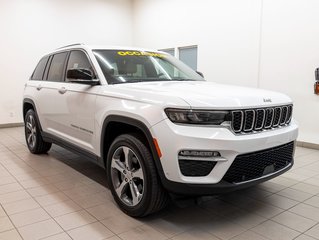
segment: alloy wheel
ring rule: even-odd
[[[139,159],[132,149],[126,146],[122,146],[117,148],[112,157],[111,164],[111,173],[112,183],[116,193],[123,203],[127,205],[133,207],[137,205],[141,200],[143,196],[144,190],[144,176],[142,167],[141,163]]]
[[[26,122],[26,130],[27,141],[28,145],[32,148],[34,148],[36,144],[36,133],[37,133],[36,129],[36,125],[34,117],[31,115],[29,115]]]

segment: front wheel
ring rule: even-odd
[[[134,217],[140,217],[148,215],[165,207],[168,202],[168,196],[167,194],[161,185],[152,157],[149,150],[145,145],[140,137],[129,134],[123,134],[115,139],[110,148],[107,159],[107,175],[109,184],[113,197],[123,212]]]
[[[51,147],[52,144],[44,141],[42,138],[41,134],[38,120],[35,113],[33,109],[29,109],[31,110],[28,110],[25,116],[25,135],[26,141],[28,148],[32,153],[37,154],[45,153],[49,151]]]

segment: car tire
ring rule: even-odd
[[[28,110],[25,116],[25,137],[28,148],[31,153],[36,154],[40,154],[47,153],[50,149],[52,145],[52,143],[45,142],[42,137],[39,122],[35,113],[33,109],[29,109],[31,110]]]
[[[143,142],[142,138],[140,136],[132,134],[123,134],[116,138],[111,145],[107,157],[107,174],[109,186],[113,196],[120,209],[127,214],[133,217],[142,217],[158,211],[165,207],[169,201],[169,198],[167,193],[162,186],[151,154],[147,146]]]

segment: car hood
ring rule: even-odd
[[[117,87],[131,91],[138,92],[155,97],[161,96],[164,97],[177,97],[184,100],[187,103],[193,108],[209,108],[220,109],[231,108],[233,109],[246,107],[249,108],[265,106],[271,106],[292,103],[291,99],[286,95],[279,93],[255,88],[251,88],[220,84],[211,82],[201,81],[172,81],[170,82],[166,81],[164,82],[144,82],[134,83],[118,84]]]

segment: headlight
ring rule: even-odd
[[[169,109],[165,109],[165,112],[168,117],[172,122],[176,123],[193,124],[214,125],[219,125],[225,121],[230,121],[231,119],[230,112],[228,111],[222,111],[200,110],[195,110],[177,109],[167,108]]]

